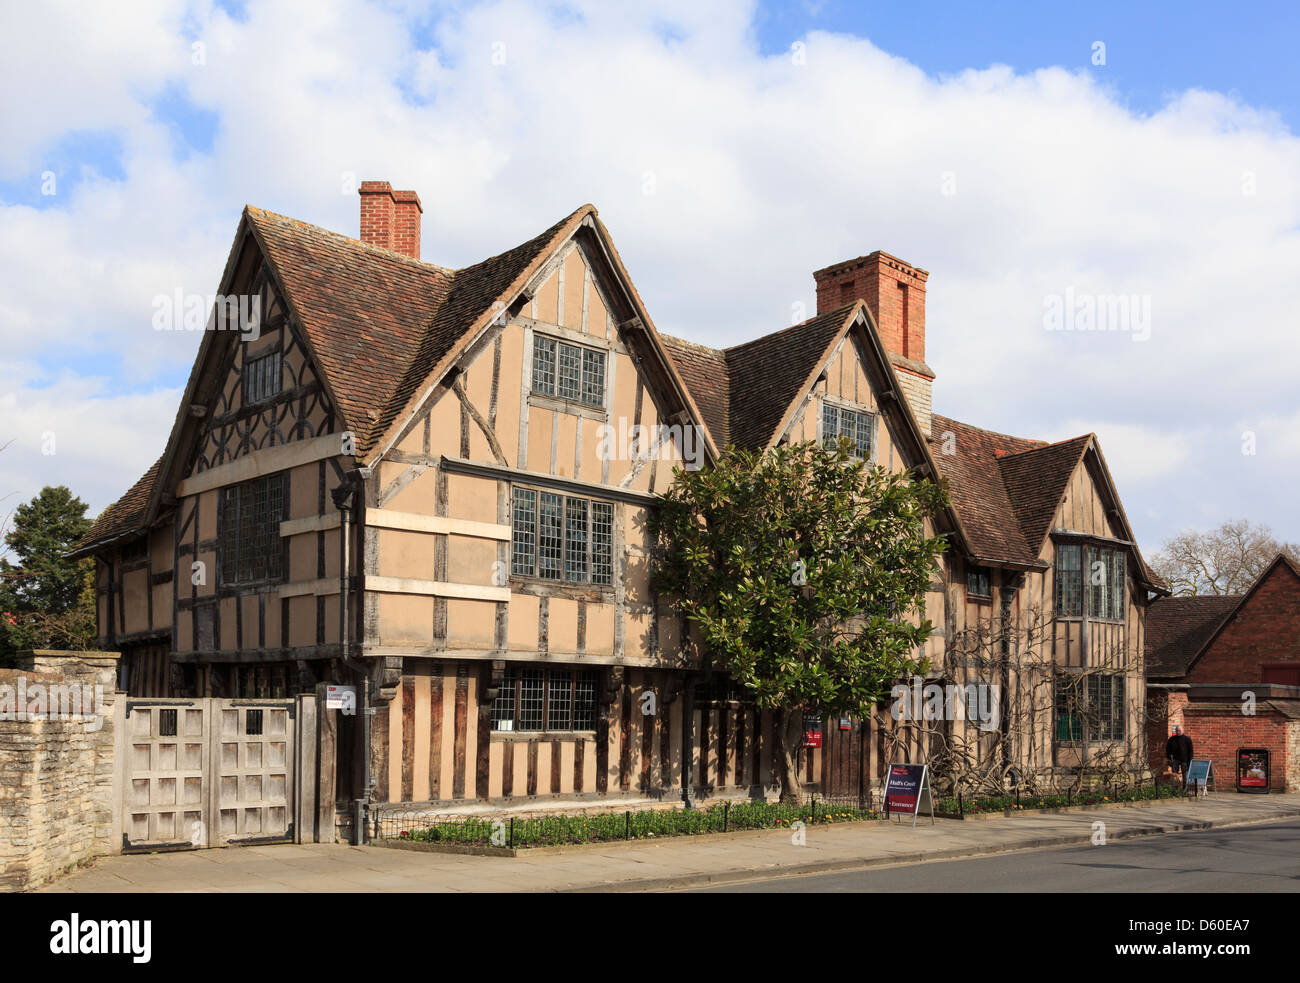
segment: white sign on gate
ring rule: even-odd
[[[346,715],[354,714],[356,707],[356,687],[343,685],[328,685],[326,689],[325,702],[326,709],[335,709],[340,710]]]

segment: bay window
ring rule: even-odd
[[[1056,614],[1066,617],[1079,617],[1083,615],[1085,596],[1088,617],[1103,620],[1124,620],[1126,613],[1126,552],[1123,548],[1080,544],[1059,544],[1056,553]]]

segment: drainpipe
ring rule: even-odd
[[[371,743],[371,729],[370,686],[369,673],[363,662],[353,658],[351,648],[351,620],[349,616],[351,513],[355,487],[349,481],[332,490],[333,501],[340,514],[340,619],[339,630],[342,663],[361,677],[360,709],[361,727],[362,786],[360,796],[354,800],[353,823],[353,844],[359,846],[365,844],[367,815],[371,786],[370,765]]]

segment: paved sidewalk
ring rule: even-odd
[[[916,828],[878,822],[809,827],[805,845],[795,846],[789,830],[771,830],[607,844],[540,856],[494,857],[451,855],[384,848],[331,845],[284,845],[100,858],[91,869],[70,874],[42,888],[47,892],[511,892],[582,890],[609,891],[663,890],[721,884],[783,874],[848,871],[873,866],[975,856],[1091,842],[1094,822],[1104,821],[1107,840],[1300,817],[1300,794],[1255,796],[1227,792],[1208,800],[1083,810],[1057,814],[1027,812],[1015,816],[971,821],[921,819]]]

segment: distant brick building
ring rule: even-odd
[[[1241,596],[1168,597],[1154,602],[1149,612],[1146,633],[1148,746],[1153,769],[1165,766],[1164,747],[1174,725],[1181,724],[1193,741],[1196,757],[1213,760],[1217,786],[1224,790],[1236,785],[1236,753],[1239,748],[1267,748],[1270,758],[1270,788],[1281,791],[1300,789],[1300,568],[1280,554],[1249,590]]]

